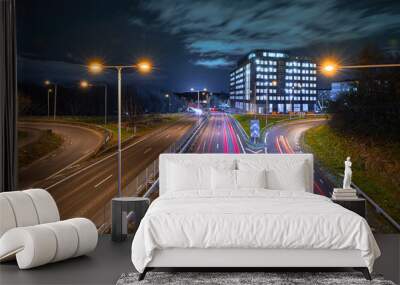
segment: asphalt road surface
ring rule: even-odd
[[[242,142],[240,138],[235,131],[233,123],[231,117],[224,113],[218,112],[214,112],[210,114],[208,121],[199,133],[197,137],[193,143],[189,152],[200,153],[239,153],[243,152],[243,147]]]
[[[97,160],[87,161],[75,165],[68,169],[49,179],[42,181],[40,186],[48,190],[56,201],[63,219],[80,216],[90,218],[99,226],[105,221],[108,222],[110,211],[110,200],[117,195],[117,153],[115,152]],[[143,170],[174,142],[184,135],[196,121],[193,117],[187,116],[175,123],[139,138],[127,146],[123,148],[122,157],[122,188],[131,183],[139,173]],[[134,195],[135,193],[124,193],[126,195]]]
[[[271,129],[268,133],[267,138],[267,149],[268,153],[301,153],[302,151],[300,141],[304,132],[312,127],[320,125],[326,122],[325,120],[304,120],[302,121],[295,121],[288,123],[279,124]],[[314,162],[314,193],[330,197],[334,186],[331,183],[324,175]]]
[[[92,129],[74,125],[56,123],[38,122],[20,122],[17,126],[25,129],[31,129],[31,133],[36,133],[40,130],[46,130],[50,129],[56,134],[61,136],[64,140],[62,145],[55,151],[46,156],[35,161],[29,165],[19,170],[19,181],[18,189],[24,189],[30,187],[38,186],[40,181],[53,175],[64,168],[85,158],[92,154],[95,150],[99,148],[103,142],[104,138],[102,134]]]

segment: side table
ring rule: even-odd
[[[112,199],[112,241],[122,241],[127,238],[128,230],[128,224],[127,215],[132,211],[134,214],[138,225],[145,214],[150,204],[150,199],[142,197],[117,197]]]
[[[332,199],[333,202],[342,206],[343,207],[356,213],[364,218],[366,218],[366,200],[362,198],[359,198],[355,199]]]

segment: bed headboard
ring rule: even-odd
[[[248,161],[254,160],[255,161],[266,160],[267,163],[276,163],[279,161],[285,161],[290,168],[290,162],[304,162],[306,167],[305,168],[306,187],[306,191],[313,193],[314,172],[313,167],[313,154],[201,154],[189,153],[183,154],[179,153],[161,154],[159,160],[159,196],[167,192],[168,178],[168,166],[169,162],[182,163],[182,162],[196,165],[200,164],[205,165],[215,162],[219,162],[224,161],[224,162],[231,161],[237,168],[237,162],[241,159]]]

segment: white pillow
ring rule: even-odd
[[[267,172],[265,169],[259,170],[254,169],[256,170],[236,170],[237,182],[237,187],[240,188],[267,188]]]
[[[295,160],[290,157],[285,158],[278,157],[267,160],[257,159],[240,159],[238,162],[238,166],[239,170],[255,170],[266,169],[267,179],[267,188],[276,190],[299,191],[306,191],[308,183],[307,166],[306,161],[302,160]]]
[[[212,168],[211,173],[212,190],[227,190],[229,191],[236,190],[237,186],[235,185],[237,184],[236,177],[236,170],[228,169],[224,169]]]
[[[299,162],[297,163],[292,163],[290,170],[284,170],[279,168],[279,167],[267,170],[267,174],[268,188],[270,189],[307,192],[307,179],[305,169],[305,162]]]
[[[168,171],[169,175],[168,180],[168,189],[172,191],[185,191],[194,190],[211,189],[210,167],[205,167],[192,165],[189,167],[185,165],[174,163],[170,163]]]

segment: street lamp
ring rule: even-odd
[[[53,120],[56,120],[56,109],[57,93],[58,85],[57,83],[53,83],[48,80],[44,81],[44,83],[47,87],[48,86],[53,85],[54,89],[54,113]],[[48,94],[48,115],[49,113],[49,92]]]
[[[50,87],[47,91],[47,112],[48,110],[47,114],[48,120],[50,116],[50,105],[49,107],[50,103],[50,94],[52,91],[52,90]]]
[[[321,72],[327,76],[333,76],[338,70],[343,69],[352,69],[371,68],[387,68],[400,67],[400,63],[394,64],[380,64],[360,65],[341,65],[338,63],[334,61],[330,60],[325,60],[321,65]]]
[[[191,93],[192,92],[196,92],[195,91],[197,92],[197,109],[200,110],[200,90],[196,90],[194,88],[190,88]],[[203,91],[206,92],[207,92],[207,88],[203,88]],[[197,113],[200,115],[200,112]]]
[[[86,88],[93,86],[100,86],[104,87],[104,98],[105,106],[104,124],[106,127],[107,123],[107,101],[108,85],[105,83],[95,84],[91,84],[87,81],[86,80],[82,80],[80,83],[80,87],[85,89]]]
[[[118,84],[118,196],[121,197],[122,191],[121,192],[122,176],[122,160],[121,139],[121,94],[122,70],[125,69],[132,68],[137,70],[142,73],[149,73],[152,69],[152,64],[148,61],[141,61],[136,64],[130,65],[104,65],[100,62],[96,61],[89,64],[88,69],[93,73],[99,73],[106,69],[113,69],[117,70]]]
[[[169,99],[168,100],[168,113],[170,113],[170,95],[169,94],[165,94],[165,98]]]

